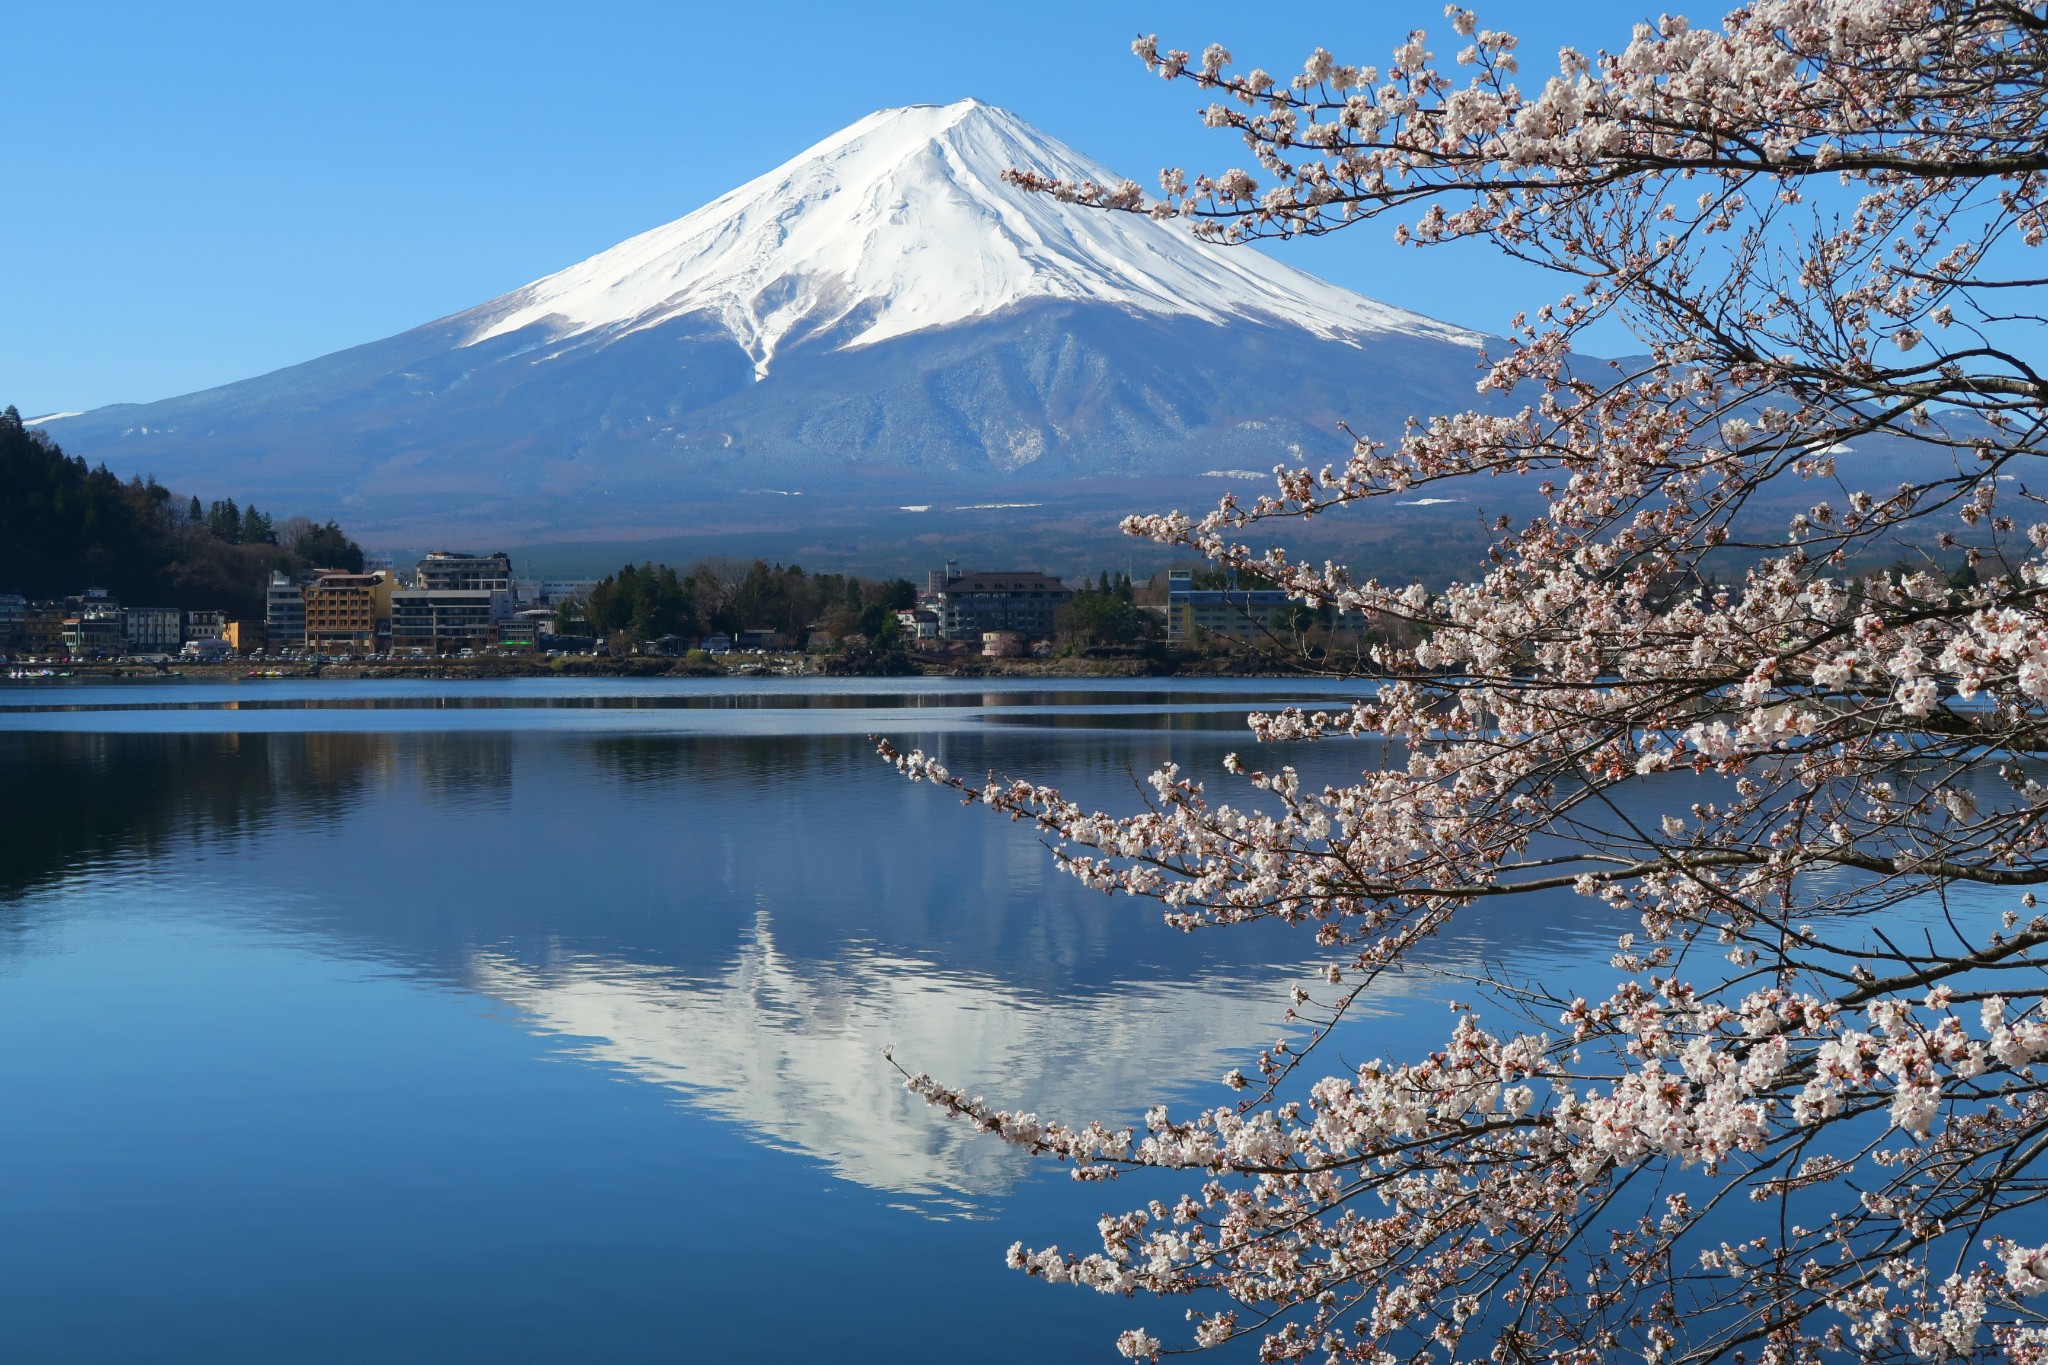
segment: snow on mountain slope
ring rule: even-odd
[[[766,376],[779,348],[791,338],[845,325],[839,344],[853,348],[980,317],[1030,299],[1095,301],[1150,314],[1288,324],[1332,340],[1392,332],[1476,347],[1478,335],[1364,298],[1249,250],[1201,244],[1181,225],[1075,207],[1004,183],[1001,173],[1015,167],[1065,179],[1115,183],[1121,178],[1007,112],[971,99],[944,106],[913,106],[877,112],[819,143],[789,162],[681,218],[473,310],[468,346],[540,324],[551,341],[596,345],[689,313],[715,316],[753,360],[757,380]]]
[[[735,534],[834,526],[863,509],[942,505],[973,521],[1041,516],[1064,528],[1081,484],[1099,526],[1137,480],[1157,502],[1216,492],[1206,474],[1343,459],[1356,432],[1397,439],[1409,418],[1470,407],[1481,337],[1338,288],[1248,249],[1203,245],[1180,223],[1085,209],[1003,183],[1007,168],[1106,183],[1111,172],[998,109],[969,101],[880,111],[690,215],[484,304],[372,342],[203,392],[44,419],[72,454],[158,475],[172,487],[346,518],[353,530],[415,544],[459,523],[568,539],[720,524]],[[942,535],[937,510],[920,520],[920,535]]]

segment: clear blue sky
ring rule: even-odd
[[[1336,8],[1199,3],[701,4],[101,4],[76,0],[11,10],[0,98],[0,207],[0,399],[29,415],[169,396],[260,373],[381,337],[480,302],[686,212],[877,107],[975,96],[1003,106],[1145,184],[1167,163],[1214,170],[1246,160],[1241,142],[1198,125],[1199,92],[1147,76],[1127,48],[1141,30],[1191,50],[1221,40],[1242,60],[1289,72],[1318,44],[1345,60],[1382,62],[1409,27],[1423,26],[1452,50],[1440,3],[1386,0]],[[1404,252],[1371,224],[1324,240],[1271,248],[1293,263],[1380,299],[1475,327],[1498,330],[1516,308],[1560,291],[1478,250]],[[1647,10],[1610,2],[1536,5],[1479,6],[1482,22],[1524,35],[1525,75],[1541,82],[1560,42],[1617,48]]]

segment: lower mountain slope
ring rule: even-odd
[[[1446,339],[1393,334],[1336,340],[1285,327],[1154,315],[1090,302],[1030,301],[985,318],[848,348],[834,329],[787,342],[765,378],[716,318],[695,314],[622,334],[557,338],[538,325],[464,345],[475,326],[466,314],[247,381],[160,402],[112,407],[50,423],[68,451],[191,486],[234,487],[268,503],[328,507],[371,534],[431,524],[530,537],[660,530],[718,517],[736,500],[775,491],[831,504],[1022,501],[1084,481],[1182,481],[1221,492],[1207,472],[1339,459],[1350,446],[1338,423],[1393,437],[1408,416],[1470,407],[1478,353]],[[779,514],[800,523],[810,514],[790,496]]]

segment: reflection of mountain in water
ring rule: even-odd
[[[1213,1079],[1272,1038],[1287,984],[1315,954],[1310,935],[1277,927],[1184,935],[1164,929],[1153,906],[1103,898],[1055,872],[1031,832],[895,776],[857,735],[811,732],[799,710],[781,735],[604,736],[549,732],[218,735],[0,734],[0,817],[16,835],[0,842],[0,905],[108,861],[198,885],[225,914],[513,1004],[541,1031],[580,1038],[585,1055],[677,1092],[774,1145],[806,1152],[847,1180],[936,1202],[1004,1189],[1021,1168],[1003,1151],[909,1101],[880,1052],[893,1042],[905,1064],[1060,1118],[1132,1119],[1136,1107]],[[1240,735],[986,725],[931,741],[956,772],[995,770],[1054,781],[1106,808],[1129,808],[1134,777],[1171,758],[1209,774]],[[1462,965],[1552,951],[1565,917],[1524,905],[1433,951]],[[1361,749],[1330,746],[1307,756],[1319,781],[1359,764]]]
[[[999,980],[947,973],[933,964],[853,944],[836,961],[805,960],[782,953],[765,909],[737,957],[713,980],[682,980],[633,963],[581,960],[537,970],[492,953],[478,953],[471,978],[476,988],[526,1011],[539,1029],[583,1039],[582,1054],[684,1093],[695,1106],[737,1121],[760,1140],[811,1156],[845,1180],[922,1198],[995,1195],[1008,1187],[1026,1165],[1012,1150],[935,1115],[907,1092],[881,1053],[892,1044],[903,1064],[1065,1120],[1128,1115],[1135,1098],[1157,1099],[1162,1076],[1207,1081],[1243,1059],[1247,1041],[1268,1038],[1286,1002],[1279,982],[1206,977],[1186,982],[1153,982],[1056,1001],[1032,998]]]

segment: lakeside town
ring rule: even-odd
[[[2048,478],[2048,0],[1797,0],[1701,7],[1466,5],[321,5],[16,6],[0,117],[12,136],[0,446],[0,1357],[38,1365],[673,1365],[1091,1365],[1201,1356],[1230,1365],[2048,1365]]]
[[[1108,573],[1073,585],[1040,570],[935,568],[920,587],[901,581],[862,588],[847,579],[850,604],[798,626],[764,622],[684,634],[650,625],[644,613],[613,626],[592,604],[622,579],[674,571],[629,568],[607,580],[520,578],[508,553],[435,550],[403,572],[390,565],[268,573],[260,619],[212,609],[124,603],[104,588],[87,586],[65,597],[42,599],[0,590],[0,654],[14,679],[51,676],[59,666],[139,665],[162,674],[175,666],[301,666],[516,662],[572,666],[579,660],[669,660],[721,672],[734,655],[772,656],[775,662],[740,661],[745,670],[861,672],[892,661],[942,669],[969,661],[1067,658],[1097,663],[1192,654],[1221,657],[1306,641],[1309,626],[1317,644],[1360,641],[1357,623],[1304,609],[1281,591],[1199,579],[1192,569],[1172,569],[1141,585]]]

